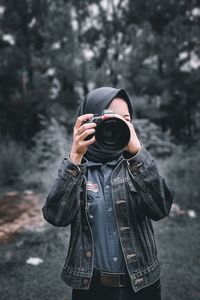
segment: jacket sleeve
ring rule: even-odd
[[[142,212],[145,215],[156,221],[161,219],[165,217],[169,214],[173,201],[175,194],[174,189],[166,183],[165,179],[160,175],[155,160],[145,147],[142,144],[142,147],[138,153],[134,156],[127,160],[130,173],[133,180],[139,188],[141,197],[139,199],[139,205]]]
[[[49,223],[55,226],[62,227],[68,226],[72,222],[76,216],[78,212],[80,205],[80,199],[81,185],[83,181],[84,177],[84,173],[86,168],[86,164],[77,165],[72,163],[69,159],[65,157],[62,161],[60,166],[59,166],[57,179],[55,178],[51,189],[42,208],[43,218]]]

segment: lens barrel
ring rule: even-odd
[[[114,117],[110,117],[110,118],[102,120],[103,119],[99,119],[96,128],[96,134],[95,132],[96,141],[100,147],[106,150],[107,151],[115,153],[115,151],[119,151],[124,149],[128,143],[130,139],[130,130],[127,124],[122,120],[118,118]]]

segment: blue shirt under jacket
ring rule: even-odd
[[[119,161],[120,161],[121,157],[118,158],[118,159],[110,161],[105,164],[88,161],[87,164],[87,208],[88,212],[89,220],[93,234],[94,242],[94,266],[99,269],[110,272],[125,272],[125,263],[121,246],[118,234],[116,221],[111,188],[111,178],[112,172]]]

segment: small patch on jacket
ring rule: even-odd
[[[90,181],[88,181],[87,184],[87,188],[88,192],[89,190],[94,192],[98,192],[99,191],[98,184],[97,183],[93,183]]]

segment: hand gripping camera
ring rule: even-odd
[[[96,141],[100,147],[107,151],[115,153],[117,151],[123,150],[126,146],[128,143],[130,139],[130,130],[128,126],[124,121],[120,119],[115,117],[111,117],[105,120],[101,118],[103,115],[108,114],[113,114],[114,112],[109,110],[105,110],[100,114],[102,115],[96,115],[92,118],[89,120],[85,121],[85,123],[89,123],[94,122],[97,124],[96,128],[95,133],[90,135],[86,138],[86,140],[91,139],[93,135],[95,134]]]

